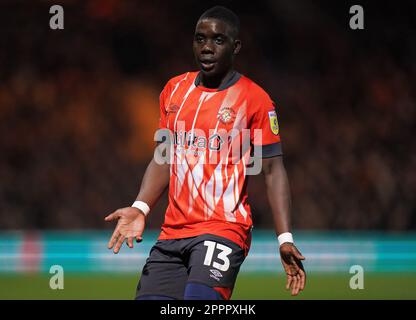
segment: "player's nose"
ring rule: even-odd
[[[215,51],[213,44],[209,41],[205,42],[201,49],[201,54],[213,54]]]

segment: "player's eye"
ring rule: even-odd
[[[220,45],[224,43],[224,39],[222,37],[218,37],[215,39],[215,43],[219,45]]]
[[[196,35],[195,40],[197,43],[202,43],[204,40],[205,39],[201,36],[197,36]]]

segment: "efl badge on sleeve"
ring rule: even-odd
[[[279,133],[279,126],[276,112],[274,111],[269,111],[268,114],[270,123],[271,131],[274,133],[272,134],[278,135]]]

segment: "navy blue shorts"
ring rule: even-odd
[[[136,298],[145,295],[156,295],[168,297],[176,299],[184,299],[184,294],[186,283],[197,283],[204,284],[219,292],[223,299],[229,299],[231,295],[240,267],[245,258],[244,250],[233,242],[225,238],[219,236],[208,234],[204,234],[199,236],[188,238],[165,240],[158,240],[152,248],[144,266],[137,290]]]

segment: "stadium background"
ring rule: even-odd
[[[243,47],[237,62],[238,70],[264,87],[277,103],[286,164],[292,191],[292,213],[296,239],[303,254],[307,257],[308,287],[297,299],[319,298],[416,298],[416,145],[414,140],[416,112],[416,3],[401,1],[399,5],[360,0],[365,12],[365,30],[352,31],[348,26],[352,1],[219,1],[215,2],[167,1],[68,0],[64,1],[1,1],[0,9],[0,299],[21,298],[131,299],[145,258],[161,224],[166,203],[165,196],[151,215],[143,244],[114,257],[105,247],[113,226],[104,224],[103,217],[117,207],[129,205],[135,197],[146,165],[152,156],[153,135],[158,119],[158,96],[165,82],[173,76],[195,68],[191,47],[195,22],[203,11],[215,4],[223,4],[234,10],[241,18]],[[234,298],[259,299],[291,298],[284,290],[284,282],[262,177],[251,177],[249,188],[255,226],[253,247],[238,279]],[[49,29],[49,6],[61,4],[65,11],[65,30]],[[65,269],[65,290],[49,289],[49,267],[58,264]],[[349,289],[350,267],[357,264],[365,269],[365,290]]]

